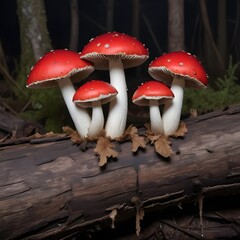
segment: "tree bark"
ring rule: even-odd
[[[106,7],[107,12],[106,17],[107,15],[106,24],[106,30],[109,32],[113,31],[114,27],[114,10],[115,0],[107,0],[107,9]]]
[[[226,66],[227,60],[227,38],[227,21],[226,10],[227,12],[226,4],[226,0],[219,0],[218,3],[218,15],[217,19],[218,24],[217,29],[217,46],[222,58],[223,63],[224,61],[224,66]]]
[[[51,50],[51,43],[47,28],[47,19],[45,9],[44,0],[37,1],[25,0],[18,0],[17,3],[18,7],[17,11],[18,15],[20,29],[21,51],[20,66],[20,70],[18,78],[18,83],[25,89],[25,83],[27,74],[29,74],[29,70],[34,62],[38,61],[40,57],[42,57],[47,51]]]
[[[78,5],[78,0],[72,0],[70,1],[71,17],[71,27],[70,40],[69,49],[73,51],[78,51],[79,33],[79,22]]]
[[[140,29],[139,22],[140,6],[140,1],[138,0],[132,0],[133,9],[132,10],[132,35],[138,39],[139,39],[139,35]]]
[[[184,28],[184,0],[168,0],[168,50],[170,51],[174,51],[183,50],[185,49],[184,42],[185,37]]]
[[[184,138],[172,138],[173,155],[168,159],[160,157],[155,151],[153,146],[148,144],[145,150],[139,150],[135,155],[131,151],[131,142],[116,144],[116,148],[120,152],[118,159],[113,159],[103,168],[99,168],[98,159],[94,152],[95,144],[87,144],[88,148],[84,152],[69,140],[48,142],[36,143],[35,139],[29,143],[13,146],[2,145],[0,149],[0,210],[0,233],[1,239],[57,239],[71,236],[80,232],[91,224],[95,224],[96,228],[101,227],[105,224],[109,226],[123,222],[135,217],[140,221],[144,211],[145,215],[142,222],[154,213],[162,214],[164,224],[174,226],[178,224],[164,220],[164,212],[173,216],[179,213],[179,209],[194,205],[194,202],[199,202],[200,219],[205,216],[204,202],[214,196],[220,199],[226,196],[240,196],[240,164],[239,160],[240,152],[240,105],[199,116],[186,120],[188,131]],[[212,238],[213,231],[205,231],[204,225],[199,219],[199,224],[194,228],[200,240],[202,233],[207,238]],[[175,209],[171,213],[169,209]],[[230,201],[228,206],[232,206]]]
[[[215,68],[217,73],[216,76],[220,76],[224,74],[225,69],[224,62],[215,42],[212,30],[210,23],[210,21],[207,10],[207,5],[205,0],[199,0],[200,13],[201,15],[203,27],[204,41],[204,48],[205,52],[204,53],[206,61],[206,65],[209,66],[212,71],[212,73]]]
[[[20,27],[21,39],[21,55],[23,64],[27,62],[23,59],[29,57],[31,61],[36,61],[52,48],[51,47],[46,21],[47,21],[44,3],[44,1],[38,1],[34,2],[30,0],[18,0],[18,15]]]

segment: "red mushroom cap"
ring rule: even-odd
[[[191,87],[200,89],[201,88],[205,88],[208,84],[208,77],[202,65],[195,56],[183,51],[176,51],[174,52],[166,53],[152,61],[149,65],[148,72],[154,79],[164,81],[165,83],[170,85],[174,77],[177,76],[183,77],[186,81],[185,82],[185,87]]]
[[[86,107],[91,107],[93,101],[100,101],[102,105],[103,104],[110,102],[118,93],[118,91],[110,84],[106,82],[98,80],[93,80],[89,82],[88,82],[81,86],[79,88],[76,92],[73,97],[73,102],[77,103],[79,106]]]
[[[174,95],[170,89],[164,84],[160,82],[154,81],[148,81],[139,86],[138,88],[133,95],[132,99],[133,103],[134,103],[141,106],[149,106],[149,100],[157,100],[159,103],[159,105],[163,104],[167,101],[174,98]]]
[[[47,53],[33,66],[28,77],[27,82],[27,87],[36,88],[56,86],[57,82],[54,80],[58,80],[75,75],[73,81],[76,82],[87,77],[92,71],[93,73],[94,68],[93,64],[87,61],[80,59],[80,55],[73,51],[61,49],[57,49],[59,50],[54,50]]]
[[[147,60],[149,56],[149,52],[142,43],[133,37],[122,33],[114,32],[110,32],[98,36],[90,40],[88,44],[84,47],[81,53],[81,58],[88,60],[94,63],[96,69],[100,69],[105,70],[109,69],[109,65],[108,63],[110,58],[117,57],[121,58],[123,63],[124,68],[129,68],[134,67],[140,65]]]

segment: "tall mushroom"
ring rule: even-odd
[[[164,84],[160,82],[154,81],[148,81],[139,86],[137,90],[134,93],[132,97],[132,101],[136,104],[142,106],[149,106],[150,116],[150,126],[152,131],[156,134],[164,134],[164,132],[162,120],[160,111],[159,106],[165,104],[170,101],[174,98],[174,95],[170,89]]]
[[[183,91],[185,87],[189,87],[197,89],[202,89],[207,87],[208,81],[208,77],[202,65],[195,56],[183,51],[177,51],[173,52],[167,53],[157,58],[150,63],[148,71],[149,73],[154,79],[163,81],[167,84],[171,84],[171,89],[175,97],[172,102],[167,103],[164,108],[163,115],[162,120],[163,118],[164,131],[166,135],[170,135],[176,132],[178,128],[180,120],[183,98]]]
[[[26,86],[29,88],[42,88],[55,86],[58,84],[60,88],[65,102],[72,119],[76,128],[78,132],[81,137],[86,137],[88,128],[90,124],[90,116],[86,109],[79,108],[72,102],[72,98],[75,92],[75,89],[70,79],[71,76],[75,76],[73,81],[78,81],[85,78],[94,71],[94,67],[92,63],[85,61],[81,59],[79,54],[73,51],[61,49],[57,49],[59,50],[54,50],[47,53],[33,66],[28,76]]]
[[[93,62],[95,66],[95,69],[104,70],[109,70],[110,74],[110,83],[118,90],[118,94],[114,100],[110,102],[109,112],[105,129],[108,137],[115,138],[121,136],[125,130],[127,117],[128,106],[128,102],[127,89],[125,77],[124,68],[129,68],[134,67],[140,65],[147,60],[148,56],[148,51],[141,42],[132,37],[122,33],[114,32],[110,32],[98,36],[90,41],[83,49],[81,53],[81,58]]]
[[[92,108],[92,118],[88,131],[88,136],[91,137],[97,137],[102,130],[103,130],[104,122],[104,117],[101,104],[105,104],[113,100],[116,96],[118,92],[117,91],[112,85],[106,82],[98,80],[93,80],[89,82],[88,82],[81,86],[79,88],[76,92],[73,97],[73,102],[78,105],[85,108],[90,107]]]

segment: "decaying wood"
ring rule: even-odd
[[[108,162],[104,168],[99,168],[98,159],[93,150],[95,146],[89,145],[86,151],[82,151],[68,139],[50,142],[33,144],[35,142],[11,146],[0,147],[0,239],[59,239],[63,237],[70,237],[93,223],[97,226],[105,225],[114,226],[117,232],[117,224],[135,217],[136,213],[141,213],[138,219],[144,215],[140,225],[153,213],[159,211],[166,215],[167,210],[174,217],[174,211],[178,213],[184,210],[186,206],[203,203],[203,222],[203,226],[197,225],[191,234],[200,239],[202,234],[207,238],[213,236],[204,225],[206,214],[204,210],[204,203],[214,196],[220,199],[230,196],[240,196],[240,105],[193,118],[187,120],[188,133],[182,138],[171,139],[173,152],[172,158],[163,158],[156,153],[153,146],[148,144],[145,150],[140,150],[136,153],[131,152],[131,142],[116,144],[116,150],[120,152],[118,158]],[[178,229],[182,234],[186,231],[191,231],[168,219],[162,219],[157,222],[163,231],[165,227]],[[235,233],[232,229],[232,235],[236,237],[239,232],[239,218],[235,216]],[[143,227],[140,231],[145,231]],[[230,219],[229,215],[226,219]]]
[[[6,137],[10,135],[12,137],[14,134],[14,138],[26,137],[36,132],[40,132],[42,133],[44,132],[43,127],[35,123],[28,121],[22,119],[8,112],[1,108],[0,109],[0,140],[6,136]]]

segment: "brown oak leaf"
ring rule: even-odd
[[[177,131],[174,133],[170,135],[173,137],[177,137],[175,138],[180,137],[184,137],[184,136],[188,131],[187,127],[185,123],[186,122],[181,121],[179,125],[179,127]]]
[[[164,157],[167,158],[165,157],[169,157],[171,156],[173,152],[171,147],[171,143],[168,138],[168,137],[164,135],[160,135],[158,139],[154,142],[155,149],[157,153],[158,153]]]
[[[131,126],[129,133],[129,138],[131,139],[132,143],[132,152],[136,152],[137,151],[139,147],[144,148],[145,148],[146,144],[145,138],[143,136],[139,136],[138,133],[138,131],[136,127],[132,126]]]
[[[115,140],[122,142],[121,141],[129,140],[128,139],[132,141],[132,152],[138,152],[136,151],[140,148],[138,147],[145,148],[146,144],[145,138],[143,136],[139,136],[138,131],[138,130],[135,126],[131,125],[125,130],[125,131],[123,135]]]
[[[62,128],[65,133],[70,137],[72,142],[78,144],[80,144],[83,140],[79,135],[77,131],[73,130],[72,128],[68,126],[65,126]]]
[[[95,148],[94,151],[99,157],[99,166],[104,166],[107,162],[108,158],[113,157],[111,158],[116,158],[118,156],[118,152],[113,149],[114,147],[114,143],[112,143],[108,137],[107,137],[102,136],[98,137],[97,143]]]

